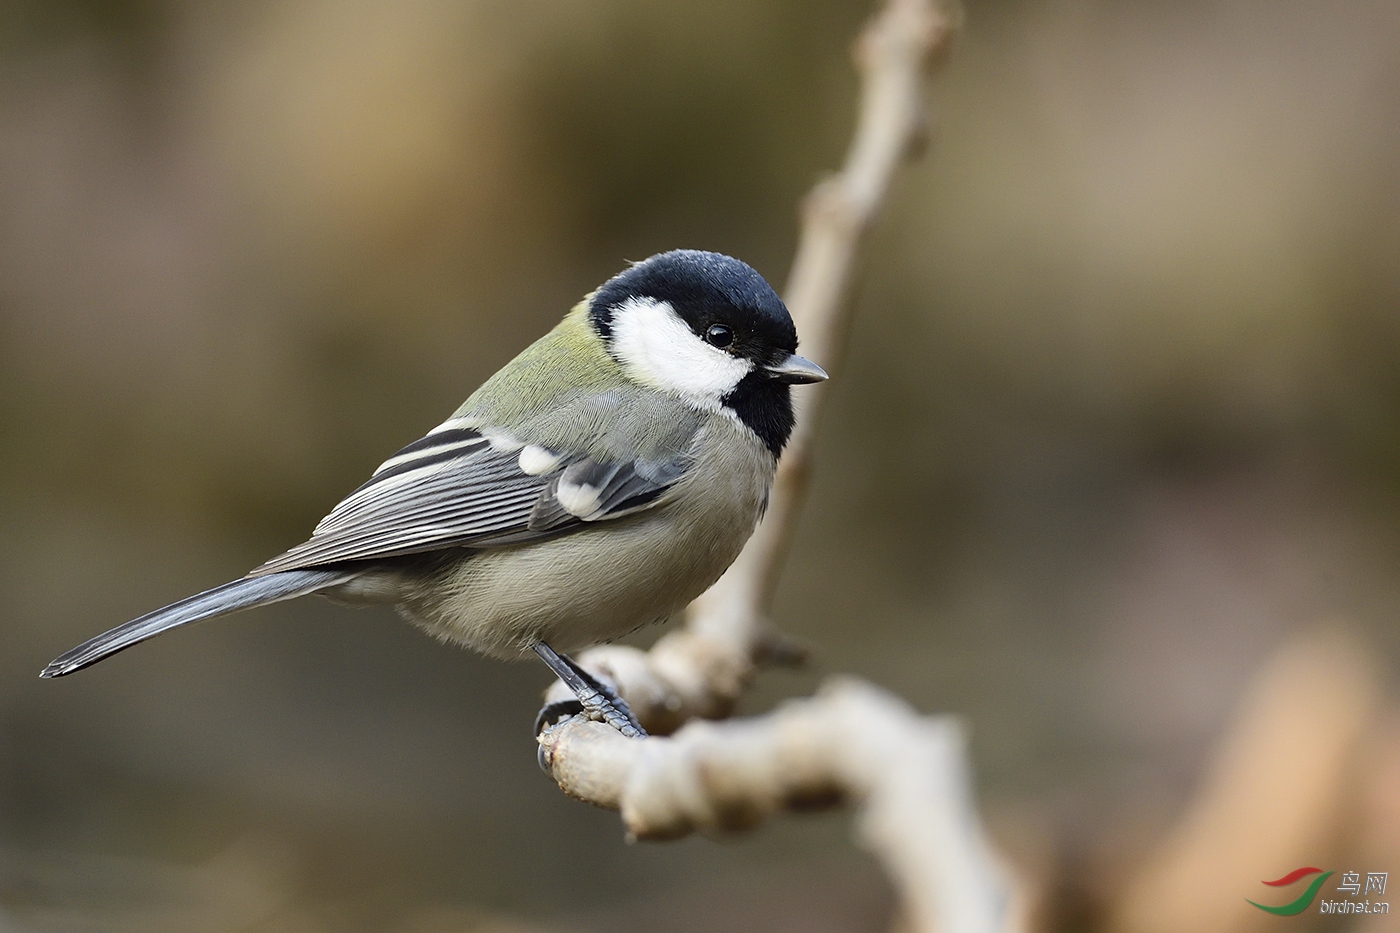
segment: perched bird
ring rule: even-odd
[[[612,639],[676,612],[715,581],[736,558],[764,510],[778,459],[794,424],[789,386],[828,378],[819,366],[795,354],[798,336],[788,311],[769,284],[744,262],[713,252],[676,249],[633,265],[584,298],[558,325],[485,382],[450,418],[385,461],[316,526],[310,538],[238,579],[127,622],[57,657],[40,676],[64,676],[179,625],[315,592],[347,603],[388,603],[433,635],[498,659],[536,654],[573,690],[585,711],[631,735],[644,733],[618,696],[562,653]]]

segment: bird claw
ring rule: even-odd
[[[533,734],[537,737],[549,729],[569,718],[583,713],[583,706],[575,697],[564,700],[560,700],[547,702],[538,712],[534,722]]]

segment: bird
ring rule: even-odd
[[[572,690],[583,713],[633,737],[646,734],[620,696],[568,655],[672,616],[717,580],[736,558],[764,513],[779,458],[795,424],[791,386],[826,381],[822,367],[797,354],[798,335],[789,311],[773,288],[750,265],[721,253],[683,249],[656,254],[617,273],[573,307],[560,323],[484,382],[449,418],[391,456],[316,525],[309,538],[235,580],[170,604],[105,632],[57,657],[40,673],[45,679],[68,675],[162,633],[204,619],[315,593],[348,604],[387,604],[435,637],[502,661],[537,656]]]

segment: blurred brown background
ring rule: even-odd
[[[732,252],[780,284],[793,248],[797,199],[842,157],[855,106],[847,44],[870,9],[866,2],[567,0],[264,0],[235,4],[149,0],[0,1],[0,747],[0,931],[20,931],[877,930],[888,920],[891,895],[839,815],[780,821],[743,840],[626,846],[615,816],[566,800],[536,768],[529,725],[547,677],[538,665],[499,665],[442,647],[383,612],[302,600],[178,633],[58,683],[36,679],[50,657],[110,625],[236,575],[294,542],[389,452],[417,436],[624,261],[682,245]],[[1050,928],[1088,931],[1191,798],[1255,672],[1296,632],[1349,652],[1341,665],[1384,690],[1400,652],[1400,6],[1383,1],[969,2],[967,28],[936,91],[941,121],[931,155],[901,177],[866,262],[850,356],[833,387],[813,496],[775,615],[781,627],[817,646],[813,671],[765,674],[746,709],[757,712],[831,671],[852,671],[969,722],[983,802],[1008,850],[1048,879]],[[1400,873],[1400,862],[1339,829],[1324,850],[1243,866],[1245,878],[1275,877],[1302,863]],[[1367,710],[1354,710],[1363,746],[1400,747]],[[1372,821],[1365,791],[1334,800],[1351,823]],[[1303,761],[1318,733],[1289,736]]]

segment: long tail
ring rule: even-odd
[[[63,676],[94,664],[118,652],[179,626],[216,616],[309,594],[345,581],[355,576],[355,571],[298,569],[262,576],[242,578],[187,598],[118,626],[64,653],[49,664],[39,675],[45,679]]]

